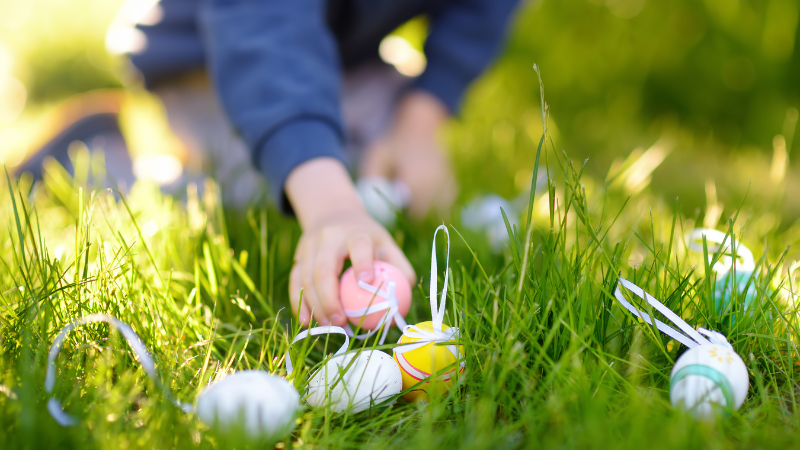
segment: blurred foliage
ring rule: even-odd
[[[449,143],[458,150],[460,179],[471,179],[473,174],[496,174],[464,187],[468,190],[494,190],[509,196],[525,188],[533,163],[531,155],[541,135],[540,96],[533,64],[542,67],[547,103],[551,104],[549,125],[554,147],[579,161],[587,160],[587,173],[602,180],[616,163],[636,149],[645,150],[663,137],[669,142],[669,156],[652,175],[652,188],[668,198],[679,196],[688,211],[705,206],[708,181],[716,184],[719,196],[730,212],[748,196],[750,200],[770,199],[758,206],[765,208],[784,208],[792,220],[800,215],[800,202],[791,196],[775,202],[780,190],[770,176],[775,135],[784,134],[790,158],[798,152],[795,133],[800,95],[800,58],[798,54],[798,12],[800,5],[796,0],[677,0],[666,2],[639,0],[544,0],[525,4],[514,25],[509,44],[497,65],[477,83],[465,102],[462,120],[454,126]],[[789,192],[797,190],[797,165],[789,165],[785,182]]]
[[[76,93],[101,88],[121,87],[121,84],[113,73],[92,63],[91,58],[101,53],[93,54],[86,50],[78,48],[68,48],[63,52],[58,52],[58,57],[53,57],[52,53],[47,51],[34,51],[31,55],[30,73],[28,94],[31,101],[38,102],[64,98]],[[98,50],[103,50],[101,46]]]
[[[27,89],[28,101],[33,103],[50,102],[63,99],[75,94],[99,88],[120,87],[121,84],[113,70],[117,62],[106,53],[104,39],[106,28],[122,2],[121,0],[4,0],[0,4],[0,41],[0,50],[8,53],[10,57],[10,73],[24,83]]]
[[[587,163],[587,180],[601,180],[632,151],[646,149],[664,137],[669,145],[667,159],[646,178],[650,188],[670,199],[679,196],[688,210],[703,208],[716,197],[731,210],[747,196],[768,208],[784,208],[786,219],[800,218],[800,201],[780,193],[800,190],[800,166],[791,163],[799,145],[793,137],[797,123],[796,110],[800,103],[800,58],[798,54],[800,1],[794,0],[536,0],[523,2],[510,32],[509,43],[496,65],[476,83],[464,102],[463,113],[447,133],[461,181],[480,177],[481,183],[463,183],[463,196],[468,199],[478,191],[497,192],[509,198],[526,189],[533,164],[531,154],[542,132],[540,99],[533,63],[541,67],[551,113],[549,124],[554,148]],[[124,76],[124,62],[104,53],[104,32],[119,8],[122,0],[3,0],[0,6],[0,72],[7,70],[28,88],[28,112],[86,90],[121,85],[117,75]],[[769,175],[774,165],[773,141],[783,134],[790,162],[780,192]],[[422,19],[400,29],[398,33],[420,48],[426,26]],[[10,55],[10,68],[3,69],[2,53]],[[713,198],[708,197],[709,180],[715,188]]]
[[[553,181],[537,192],[529,267],[519,267],[523,249],[516,241],[504,256],[492,255],[476,234],[464,233],[472,254],[454,236],[453,285],[466,294],[453,303],[453,317],[467,317],[468,345],[477,342],[458,404],[435,404],[423,414],[407,406],[349,423],[309,413],[294,445],[361,447],[382,428],[389,433],[374,448],[410,443],[417,448],[452,446],[596,446],[679,448],[791,447],[798,428],[796,366],[790,344],[797,341],[796,285],[800,213],[798,165],[786,166],[779,148],[785,142],[789,159],[798,153],[790,107],[798,108],[798,2],[790,0],[543,0],[523,5],[501,59],[465,98],[463,113],[447,132],[465,198],[483,190],[511,198],[528,187],[533,169],[533,154],[542,132],[540,95],[533,63],[541,66],[551,116],[547,126],[552,136],[542,160]],[[72,409],[90,405],[86,419],[90,425],[65,432],[49,421],[40,384],[48,344],[67,317],[104,309],[134,323],[173,378],[173,391],[187,400],[214,374],[262,365],[277,371],[289,334],[272,344],[261,337],[245,352],[251,336],[284,321],[274,313],[285,305],[290,256],[299,232],[296,222],[257,209],[226,222],[215,188],[192,194],[184,205],[144,182],[129,193],[130,209],[98,184],[94,193],[82,189],[87,172],[73,180],[58,166],[48,166],[45,179],[25,202],[49,247],[37,247],[35,238],[11,227],[0,241],[4,261],[32,260],[26,289],[0,290],[5,317],[17,319],[0,355],[4,392],[0,402],[0,441],[13,448],[26,443],[143,448],[162,438],[164,447],[200,446],[202,425],[180,415],[152,392],[125,352],[94,362],[102,354],[89,347],[87,358],[62,356],[63,380],[83,380],[58,387]],[[687,230],[701,225],[726,228],[727,216],[740,213],[734,228],[779,276],[762,279],[763,288],[786,276],[753,320],[728,333],[754,372],[749,404],[730,421],[699,425],[667,407],[665,367],[679,349],[661,353],[644,334],[611,320],[610,280],[623,270],[661,297],[682,304],[701,323],[721,330],[727,317],[713,315],[712,274],[695,272],[702,260],[676,244]],[[4,70],[27,86],[28,117],[73,94],[120,83],[115,74],[121,63],[103,52],[103,36],[121,1],[115,0],[0,0],[0,81]],[[401,222],[394,236],[416,267],[425,267],[430,249],[429,225]],[[3,286],[23,286],[22,264],[0,271]],[[2,218],[16,217],[5,185],[0,185]],[[12,127],[22,130],[20,119],[0,126],[0,153]],[[418,301],[409,316],[412,322],[425,318],[425,303]],[[693,289],[677,291],[679,276],[689,273]],[[86,337],[99,343],[108,334],[99,327]],[[31,192],[30,178],[23,178],[18,192]],[[406,33],[422,33],[418,23]],[[53,290],[64,276],[69,284]],[[575,160],[560,158],[562,148]]]
[[[523,3],[513,29],[507,50],[488,82],[505,109],[525,110],[538,103],[538,90],[531,67],[534,61],[543,67],[554,116],[566,146],[584,155],[602,150],[631,147],[653,122],[673,122],[689,128],[701,139],[717,141],[721,145],[736,147],[745,144],[769,147],[774,135],[781,132],[787,108],[800,104],[800,60],[796,50],[800,29],[797,25],[800,5],[796,0],[675,0],[664,3],[650,0],[536,0]],[[80,0],[19,0],[18,5],[31,4],[29,15],[15,30],[4,29],[0,37],[18,59],[18,69],[32,101],[47,101],[90,89],[120,85],[112,73],[114,61],[105,54],[103,42],[104,30],[122,1]]]
[[[501,66],[508,88],[513,88],[516,100],[530,106],[538,97],[538,89],[530,67],[533,60],[543,67],[549,100],[554,107],[553,117],[560,127],[565,146],[585,154],[621,146],[630,146],[638,131],[654,122],[671,122],[691,130],[701,140],[715,140],[719,145],[734,146],[752,144],[770,148],[774,134],[781,133],[787,109],[800,101],[800,61],[795,50],[798,33],[797,21],[799,4],[794,0],[747,1],[743,0],[677,0],[666,2],[638,0],[546,1],[530,6],[518,19],[509,48]]]

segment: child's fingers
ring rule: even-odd
[[[302,289],[301,276],[301,264],[295,263],[290,273],[290,281],[289,285],[290,295],[290,301],[293,312],[298,317],[299,321],[302,326],[309,326],[310,320],[310,316],[307,299],[302,299],[302,305],[301,302],[301,293]]]
[[[407,279],[412,286],[416,283],[416,276],[413,268],[401,250],[392,241],[379,246],[376,252],[378,259],[385,261],[395,266]]]
[[[296,257],[297,261],[296,264],[300,266],[300,275],[301,285],[303,289],[303,302],[314,317],[320,324],[325,325],[330,324],[328,318],[320,304],[314,281],[314,272],[316,253],[316,249],[319,243],[314,239],[305,241],[300,254]]]
[[[338,275],[341,270],[342,262],[344,256],[341,250],[341,244],[329,244],[321,245],[314,260],[313,275],[314,288],[317,295],[318,304],[321,312],[332,325],[343,326],[346,322],[346,318],[342,309],[339,297]],[[325,325],[329,324],[320,320]]]
[[[321,325],[328,325],[328,320],[323,310],[320,306],[313,281],[313,262],[303,261],[301,269],[300,268],[303,288],[303,303],[307,305],[307,307],[313,316]]]
[[[374,252],[372,238],[366,234],[359,234],[349,237],[347,243],[347,249],[353,268],[357,280],[368,283],[372,283],[374,279]]]
[[[293,265],[290,273],[289,286],[290,301],[293,311],[297,316],[301,324],[305,326],[310,325],[311,317],[309,303],[308,289],[304,289],[302,275],[304,266],[302,262],[306,252],[304,250],[308,248],[307,239],[301,239],[295,252]],[[302,295],[302,305],[300,305],[301,300]]]

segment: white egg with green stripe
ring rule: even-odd
[[[703,419],[713,417],[718,413],[725,415],[738,409],[744,402],[749,386],[749,378],[746,366],[740,357],[735,352],[725,336],[718,332],[701,328],[694,329],[679,316],[642,288],[627,280],[619,278],[615,292],[615,298],[619,304],[643,322],[652,326],[689,349],[678,360],[673,368],[670,378],[670,398],[673,405],[686,408],[697,418]],[[676,329],[635,306],[623,293],[623,289],[648,304],[652,311],[661,315],[677,327]]]
[[[685,408],[698,418],[711,418],[718,414],[726,415],[742,406],[746,397],[749,385],[748,371],[743,361],[730,346],[719,344],[696,346],[683,354],[678,360],[673,368],[670,378],[670,399],[673,405]]]

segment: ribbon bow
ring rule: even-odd
[[[45,390],[48,394],[52,394],[55,385],[56,377],[55,361],[61,350],[67,334],[76,327],[92,323],[105,322],[117,329],[127,342],[134,354],[138,357],[139,361],[147,375],[154,380],[156,384],[173,404],[185,413],[192,412],[193,408],[190,404],[182,403],[173,397],[168,387],[162,384],[156,370],[154,361],[140,338],[129,325],[110,315],[98,313],[76,319],[64,327],[57,336],[50,348],[48,356],[48,364],[45,382]],[[76,425],[78,420],[64,411],[59,401],[53,396],[48,400],[47,408],[54,420],[64,427]]]
[[[459,337],[459,330],[455,327],[442,331],[446,302],[446,297],[449,284],[449,264],[450,242],[448,229],[445,225],[441,225],[435,230],[433,242],[431,261],[430,292],[429,297],[433,327],[433,331],[426,331],[415,325],[407,325],[403,327],[403,335],[409,338],[420,340],[415,342],[401,345],[393,348],[393,352],[402,353],[422,347],[430,343],[443,343],[450,342]],[[438,285],[437,276],[436,236],[439,230],[443,230],[447,239],[446,261],[444,282],[439,304],[437,304]],[[457,345],[449,344],[447,348],[457,360],[461,358]],[[465,367],[465,361],[460,361],[460,368]]]
[[[753,254],[748,248],[739,241],[733,246],[730,242],[733,238],[718,230],[705,228],[696,228],[687,234],[687,239],[689,248],[697,252],[703,253],[703,248],[702,243],[698,243],[705,235],[706,241],[715,245],[709,246],[709,251],[716,253],[721,250],[728,251],[731,247],[735,247],[731,252],[733,256],[724,255],[723,259],[714,264],[713,270],[718,273],[724,274],[730,271],[733,266],[735,260],[734,256],[741,258],[742,262],[736,264],[737,269],[752,272],[755,268],[755,263]]]
[[[297,342],[309,336],[314,336],[330,334],[341,334],[345,336],[345,343],[335,352],[333,356],[337,356],[346,352],[349,345],[349,340],[348,333],[342,327],[334,326],[324,326],[322,327],[317,327],[302,331],[294,338],[290,345],[290,347]],[[285,362],[287,373],[291,375],[293,371],[293,366],[288,348],[285,355]]]
[[[712,344],[724,346],[732,350],[731,346],[724,335],[718,332],[699,328],[695,330],[676,314],[642,288],[625,279],[619,279],[615,294],[617,301],[634,315],[640,318],[645,322],[652,325],[654,320],[656,326],[660,331],[689,348],[693,348],[702,345],[708,345]],[[620,286],[624,287],[631,292],[644,300],[678,327],[680,331],[656,319],[652,319],[648,314],[638,309],[624,298]]]
[[[349,325],[346,325],[344,329],[348,336],[361,340],[367,339],[372,336],[383,328],[382,335],[379,341],[379,345],[383,345],[393,320],[400,329],[406,327],[406,323],[399,311],[398,301],[395,294],[395,283],[391,281],[387,283],[387,287],[386,291],[380,289],[362,281],[358,281],[358,286],[374,295],[384,299],[384,301],[356,310],[345,310],[344,312],[347,317],[362,317],[377,312],[386,311],[379,322],[377,327],[373,330],[361,335],[355,335]]]

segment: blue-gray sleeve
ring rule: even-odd
[[[229,117],[253,153],[254,162],[266,176],[279,206],[286,211],[290,210],[283,189],[287,176],[298,165],[313,158],[332,157],[344,162],[342,122],[339,103],[341,69],[335,40],[325,22],[326,0],[205,0],[201,7],[199,20],[206,45],[208,66],[223,105]]]
[[[425,45],[425,53],[428,63],[424,72],[415,83],[416,87],[426,90],[442,100],[452,114],[458,111],[462,95],[470,83],[485,70],[497,55],[505,39],[507,26],[519,0],[459,0],[448,2],[432,15],[430,32]]]

